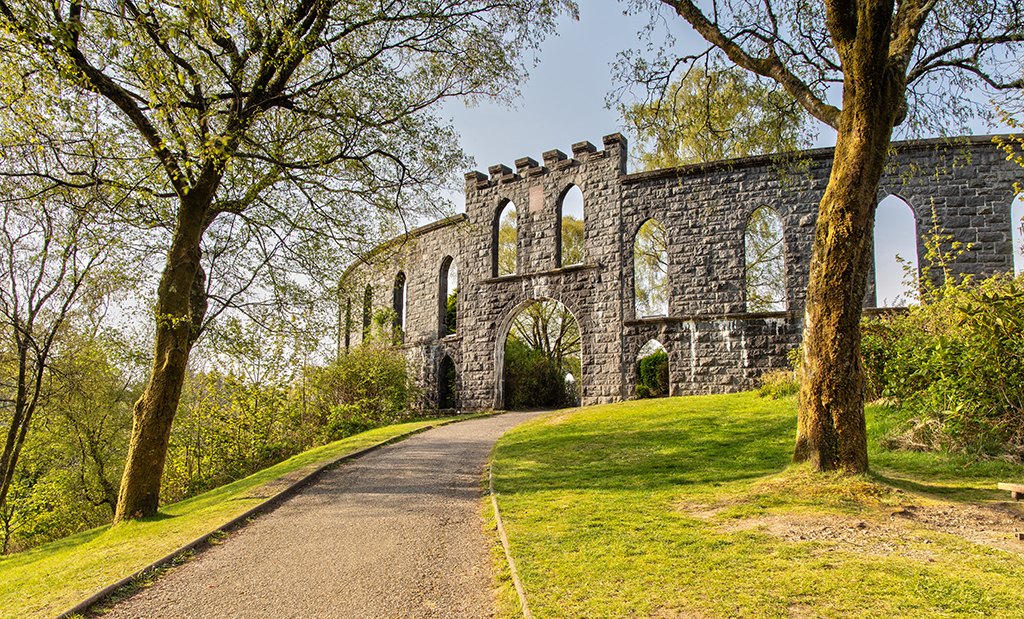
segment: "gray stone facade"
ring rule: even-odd
[[[831,170],[832,149],[725,161],[626,175],[627,145],[621,134],[606,136],[600,150],[587,141],[572,145],[571,157],[556,150],[545,152],[540,163],[528,157],[516,161],[514,170],[501,164],[466,175],[466,213],[426,226],[394,240],[348,270],[343,283],[351,319],[339,335],[339,346],[357,346],[362,337],[364,295],[369,284],[371,307],[402,307],[405,349],[417,368],[427,407],[437,407],[441,362],[448,355],[458,372],[458,409],[502,408],[504,343],[515,316],[535,301],[554,299],[565,305],[578,320],[582,341],[581,393],[584,405],[632,398],[635,387],[635,362],[640,348],[654,338],[669,352],[671,395],[722,393],[750,389],[765,370],[789,366],[784,353],[798,346],[817,209]],[[879,189],[879,199],[894,193],[910,205],[915,215],[920,256],[925,254],[921,239],[934,225],[972,248],[953,265],[955,273],[983,275],[1012,271],[1012,185],[1023,173],[986,136],[895,144]],[[784,312],[746,312],[744,233],[749,214],[764,204],[776,210],[784,225],[787,306]],[[645,318],[634,315],[633,239],[644,222],[652,218],[666,227],[670,294],[667,317]],[[560,266],[560,201],[574,184],[584,194],[584,264]],[[499,215],[510,200],[517,206],[517,274],[497,277],[497,228]],[[458,333],[448,336],[444,327],[444,274],[450,262],[458,266]],[[395,282],[404,273],[404,296],[396,299]],[[873,288],[864,305],[874,306]]]

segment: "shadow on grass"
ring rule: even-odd
[[[709,410],[702,399],[676,399],[675,404],[657,412],[642,408],[644,415],[631,414],[632,407],[611,408],[578,414],[559,424],[532,424],[526,430],[505,436],[495,451],[496,474],[500,480],[499,491],[506,494],[569,489],[596,489],[606,491],[633,489],[656,491],[695,484],[719,484],[753,479],[781,471],[790,463],[797,418],[793,406],[755,401],[741,411]]]
[[[1004,492],[1000,491],[994,486],[990,488],[965,486],[958,486],[924,483],[903,478],[891,476],[888,470],[884,474],[873,470],[869,477],[876,481],[909,492],[950,500],[968,502],[984,502],[1005,499],[1008,495]]]

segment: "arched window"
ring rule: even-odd
[[[367,285],[365,289],[363,301],[362,332],[362,340],[365,344],[369,340],[371,328],[372,314],[372,305],[373,295],[372,286]]]
[[[637,318],[660,316],[667,316],[669,292],[667,272],[668,261],[666,232],[661,223],[653,219],[649,219],[640,227],[635,236],[633,261],[634,271],[635,313]]]
[[[781,311],[786,310],[786,276],[785,249],[782,219],[772,207],[760,206],[749,216],[745,229],[744,239],[745,253],[745,283],[746,309],[750,312]]]
[[[458,384],[457,371],[454,363],[450,356],[445,354],[440,364],[438,381],[439,385],[438,400],[438,409],[452,409],[457,407],[458,395]]]
[[[498,211],[494,223],[492,242],[492,275],[496,277],[515,274],[517,270],[517,216],[515,204],[507,201]]]
[[[919,259],[917,251],[917,230],[914,212],[906,202],[897,195],[889,195],[880,202],[876,210],[874,233],[874,256],[876,303],[877,307],[901,307],[918,300],[918,273]]]
[[[641,398],[656,397],[669,395],[670,385],[669,359],[665,348],[659,341],[651,339],[639,351],[636,361],[636,397]]]
[[[351,333],[353,325],[352,316],[352,302],[350,298],[346,299],[346,303],[344,323],[344,347],[346,351],[349,350],[351,342]]]
[[[584,207],[582,190],[577,186],[571,185],[563,195],[558,205],[559,237],[559,242],[556,252],[556,262],[559,267],[585,263],[584,238]]]
[[[1024,195],[1020,195],[1013,202],[1011,208],[1011,220],[1014,263],[1015,273],[1020,274],[1024,271]]]
[[[438,299],[438,332],[440,338],[456,333],[457,323],[457,268],[451,256],[447,256],[442,261],[439,274]]]
[[[404,272],[400,271],[395,278],[393,288],[393,307],[394,313],[393,322],[393,326],[396,332],[395,340],[400,342],[403,338],[402,333],[405,323],[405,308],[406,304],[405,300],[406,292],[406,276]]]

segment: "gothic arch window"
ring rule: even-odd
[[[664,226],[655,219],[648,219],[637,231],[634,241],[633,262],[635,314],[636,318],[659,316],[667,316],[669,296],[667,238]]]
[[[438,409],[452,409],[457,408],[458,396],[458,375],[456,367],[453,361],[449,355],[445,354],[439,366],[438,383]]]
[[[518,243],[516,206],[512,201],[506,201],[498,208],[493,224],[492,247],[492,277],[516,274],[517,270],[517,247]]]
[[[438,328],[439,338],[456,333],[457,327],[457,268],[451,256],[446,256],[442,261],[439,274],[438,287]]]
[[[396,339],[401,339],[401,333],[405,326],[406,292],[406,276],[403,271],[399,271],[395,278],[393,286],[393,304],[392,306],[394,311],[393,324],[397,334]]]
[[[558,224],[559,228],[558,245],[556,249],[556,263],[559,267],[585,263],[584,237],[584,224],[585,218],[583,194],[580,188],[575,185],[570,185],[563,194],[558,203]]]
[[[919,263],[916,217],[910,205],[903,199],[895,194],[891,194],[879,202],[876,212],[873,241],[874,250],[875,298],[877,307],[900,307],[917,300],[918,296],[916,282]],[[909,282],[906,276],[908,270],[912,275]]]
[[[364,343],[368,341],[371,329],[373,291],[372,286],[367,285],[364,292],[362,320],[362,339]]]
[[[747,221],[744,233],[745,263],[745,295],[747,312],[786,311],[786,275],[785,248],[782,219],[773,208],[763,205],[753,211]]]

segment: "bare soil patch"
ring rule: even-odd
[[[989,504],[945,504],[925,505],[907,504],[876,510],[864,517],[833,514],[782,513],[725,522],[718,527],[723,531],[761,531],[788,542],[818,542],[823,544],[821,552],[851,551],[880,556],[896,555],[932,561],[935,555],[926,547],[934,542],[929,532],[939,532],[956,536],[966,541],[1018,554],[1024,555],[1024,540],[1018,539],[1018,534],[1024,532],[1024,506],[1007,502]],[[713,521],[724,506],[690,505],[679,508],[689,516]]]

